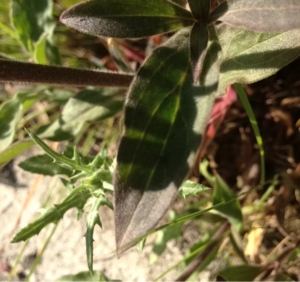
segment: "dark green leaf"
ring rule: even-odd
[[[68,100],[60,116],[51,124],[41,128],[37,133],[41,138],[45,138],[56,141],[60,141],[70,139],[80,132],[86,122],[96,122],[111,117],[122,109],[125,97],[123,90],[113,89],[99,89],[97,90],[84,90]]]
[[[190,39],[190,49],[192,65],[194,81],[195,83],[199,83],[199,80],[200,74],[202,70],[203,65],[203,61],[205,57],[205,52],[207,47],[208,41],[208,31],[206,25],[205,25],[198,22],[196,23],[195,23],[192,29]]]
[[[90,196],[91,196],[91,192],[87,189],[83,187],[77,187],[68,195],[62,203],[46,209],[38,219],[31,223],[29,225],[18,232],[13,239],[12,242],[13,243],[24,241],[39,233],[45,226],[51,223],[55,223],[60,220],[63,216],[65,212],[66,212],[70,209],[75,207],[81,210]]]
[[[92,273],[90,272],[82,272],[72,275],[66,275],[61,277],[56,280],[57,282],[61,282],[65,281],[66,282],[72,281],[76,282],[75,281],[81,282],[80,281],[106,282],[119,282],[122,280],[114,280],[109,278],[101,272],[99,271],[93,271]]]
[[[221,178],[219,175],[216,175],[215,181],[214,193],[213,204],[215,205],[224,202],[229,202],[223,206],[216,208],[217,211],[221,213],[224,217],[228,219],[229,221],[237,231],[240,231],[242,226],[242,215],[240,205],[238,200],[236,197],[227,185]]]
[[[210,0],[187,0],[191,11],[194,17],[202,23],[205,23],[210,11]]]
[[[263,271],[263,267],[259,266],[242,265],[240,266],[236,266],[230,267],[220,272],[219,275],[220,276],[227,281],[252,281]]]
[[[0,153],[0,167],[2,167],[3,166],[16,157],[20,154],[32,147],[35,143],[33,141],[29,140],[23,140],[25,141],[20,141],[13,144],[5,150],[4,151]]]
[[[70,169],[63,167],[57,163],[54,162],[52,158],[48,155],[38,155],[40,156],[35,156],[27,159],[19,164],[20,167],[25,170],[30,172],[44,175],[48,175],[52,176],[60,174],[71,176],[72,174],[72,169]]]
[[[16,95],[11,99],[6,101],[1,105],[0,110],[0,152],[4,151],[12,142],[14,138],[16,126],[20,119],[22,114],[22,103],[18,96]]]
[[[222,48],[223,54],[222,63],[220,69],[220,74],[219,95],[224,94],[227,86],[236,83],[247,84],[255,82],[270,76],[299,56],[300,50],[300,30],[294,30],[281,33],[262,33],[247,31],[223,25],[218,30],[218,35]]]
[[[186,198],[186,197],[190,195],[195,196],[199,194],[208,190],[210,190],[209,188],[201,184],[193,182],[193,181],[188,180],[184,182],[184,183],[180,188],[178,192],[185,200]]]
[[[227,24],[235,27],[264,32],[281,32],[296,29],[300,29],[300,1],[298,0],[256,0],[231,0],[224,2],[213,12],[214,19],[219,18],[217,19]]]
[[[12,17],[12,21],[17,31],[18,31],[19,37],[25,48],[31,52],[33,52],[35,43],[38,42],[42,35],[45,33],[49,36],[51,36],[55,27],[55,23],[52,17],[52,8],[53,4],[52,0],[11,0]]]
[[[117,157],[117,167],[115,175],[115,211],[117,248],[130,248],[130,242],[155,226],[159,220],[167,210],[179,187],[193,165],[206,127],[207,119],[210,113],[214,97],[202,87],[193,85],[193,81],[189,50],[189,41],[190,29],[183,29],[162,46],[155,50],[140,69],[132,84],[125,109],[125,132],[122,138]]]
[[[173,31],[193,24],[194,20],[190,12],[168,1],[162,0],[149,0],[145,1],[137,0],[92,0],[75,5],[63,13],[60,19],[63,23],[82,32],[97,36],[101,36],[123,38],[134,38],[150,36],[156,34]]]

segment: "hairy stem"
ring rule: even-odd
[[[103,72],[91,70],[87,70],[63,67],[42,65],[6,60],[0,60],[0,82],[30,83],[34,83],[58,85],[81,86],[94,86],[117,87],[128,87],[133,79],[133,75],[108,72]]]

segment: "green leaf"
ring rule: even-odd
[[[218,174],[215,177],[215,183],[213,199],[213,204],[215,205],[219,204],[223,202],[229,202],[223,206],[214,209],[221,213],[224,217],[228,219],[229,221],[238,232],[241,230],[242,226],[242,217],[241,208],[238,200],[236,197],[227,185]]]
[[[46,209],[38,219],[31,223],[26,227],[19,231],[13,238],[12,243],[16,243],[22,241],[24,241],[39,233],[46,225],[59,221],[68,210],[75,207],[81,210],[84,206],[86,202],[91,195],[90,191],[84,187],[79,186],[72,191],[65,199],[62,203]]]
[[[264,270],[262,266],[261,266],[260,266],[240,265],[242,266],[236,266],[230,267],[220,272],[219,275],[220,276],[227,281],[252,281]]]
[[[65,154],[60,154],[51,149],[50,147],[37,136],[31,132],[27,131],[28,134],[33,141],[38,145],[58,164],[69,169],[69,168],[75,171],[83,171],[90,175],[93,173],[93,169],[85,165],[82,165],[77,159],[73,158],[71,159],[64,155]],[[74,156],[75,154],[75,149],[74,151]]]
[[[35,156],[27,159],[19,164],[20,167],[25,170],[34,173],[53,176],[60,174],[71,176],[72,174],[72,169],[69,169],[65,167],[63,167],[57,163],[54,162],[52,158],[48,155],[38,155],[40,156]]]
[[[60,116],[51,124],[40,128],[37,133],[41,138],[45,138],[56,141],[60,141],[67,140],[77,135],[83,127],[86,122],[96,122],[111,117],[121,110],[123,106],[125,97],[124,91],[117,89],[99,89],[97,90],[85,90],[80,92],[75,96],[69,99],[64,108]]]
[[[4,166],[5,165],[10,161],[20,154],[32,147],[35,143],[33,141],[27,140],[23,140],[25,141],[20,141],[13,144],[5,150],[4,151],[0,153],[0,167]]]
[[[84,281],[105,282],[119,282],[122,280],[116,280],[108,278],[108,277],[101,272],[99,271],[93,271],[92,273],[90,272],[82,272],[72,275],[66,275],[61,277],[56,280],[57,282],[70,281],[79,281],[77,282]]]
[[[190,49],[191,57],[193,72],[194,82],[197,83],[199,82],[199,78],[202,70],[203,65],[203,61],[205,57],[205,53],[208,43],[209,36],[208,31],[206,25],[205,25],[198,22],[196,23],[195,23],[192,29],[190,39]]]
[[[87,214],[87,230],[85,235],[86,239],[86,249],[87,259],[89,270],[91,273],[93,270],[93,235],[95,226],[98,225],[102,228],[102,224],[99,215],[99,210],[100,206],[106,205],[110,208],[113,209],[112,205],[107,199],[102,196],[98,197],[100,198],[93,198],[92,206],[90,210]]]
[[[12,142],[14,138],[16,126],[20,119],[22,114],[22,109],[23,109],[21,101],[17,95],[16,95],[11,99],[6,101],[1,105],[0,110],[0,152],[3,152]]]
[[[247,84],[256,82],[270,76],[299,56],[300,48],[300,30],[294,30],[281,33],[263,33],[253,32],[222,25],[218,30],[218,35],[222,47],[223,55],[220,71],[219,95],[224,94],[226,87],[235,83]]]
[[[129,0],[125,1],[119,0],[93,0],[81,3],[70,8],[62,14],[60,20],[68,26],[76,29],[81,32],[96,36],[101,36],[123,38],[136,38],[150,36],[156,34],[174,31],[185,26],[193,25],[194,19],[190,12],[166,0],[149,0],[145,1],[137,0]]]
[[[55,23],[52,17],[52,8],[53,4],[52,0],[11,0],[11,10],[12,22],[18,33],[21,41],[27,50],[33,53],[35,43],[38,42],[41,37],[44,33],[51,37],[55,27]]]
[[[210,0],[187,0],[188,3],[191,11],[195,19],[199,20],[201,23],[205,23],[210,11]]]
[[[213,13],[212,17],[234,27],[263,32],[281,32],[296,29],[300,29],[300,2],[297,0],[263,0],[265,1],[257,0],[228,0],[230,1],[223,2]]]
[[[208,93],[204,87],[194,85],[190,60],[189,47],[189,41],[190,29],[184,29],[176,34],[163,45],[155,50],[138,72],[131,86],[125,109],[125,131],[119,149],[117,159],[117,166],[115,174],[115,204],[116,240],[118,249],[131,247],[130,242],[155,226],[168,208],[178,189],[194,163],[206,126],[207,120],[211,110],[214,97]]]
[[[206,191],[211,190],[211,189],[201,184],[193,182],[193,181],[188,180],[184,182],[184,183],[180,188],[178,192],[185,200],[186,198],[186,197],[190,195],[195,196],[201,193]]]

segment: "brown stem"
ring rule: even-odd
[[[40,65],[36,64],[5,60],[0,60],[0,82],[29,83],[49,84],[56,85],[85,86],[94,86],[117,87],[121,87],[125,88],[129,86],[133,78],[133,75],[108,72],[95,71],[63,67]]]

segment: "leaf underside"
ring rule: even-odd
[[[217,19],[227,24],[236,27],[245,28],[243,29],[265,32],[281,32],[300,28],[300,1],[298,0],[257,0],[230,0],[225,2],[218,7],[214,13],[220,12],[221,16]]]
[[[154,51],[139,71],[132,84],[125,108],[125,132],[122,138],[117,158],[117,165],[114,184],[115,188],[115,208],[116,240],[119,253],[137,243],[132,241],[154,227],[167,210],[179,187],[192,166],[206,126],[206,121],[211,109],[212,99],[210,95],[205,94],[201,86],[194,86],[189,51],[189,40],[190,28],[180,31],[162,46]],[[197,109],[198,104],[202,104],[202,110]]]
[[[60,20],[65,24],[81,32],[96,36],[101,36],[121,38],[136,38],[150,36],[156,34],[168,32],[176,30],[186,26],[192,25],[194,21],[192,14],[179,6],[168,1],[160,0],[149,0],[145,1],[135,0],[126,1],[120,0],[93,0],[78,4],[65,11],[61,16]]]

